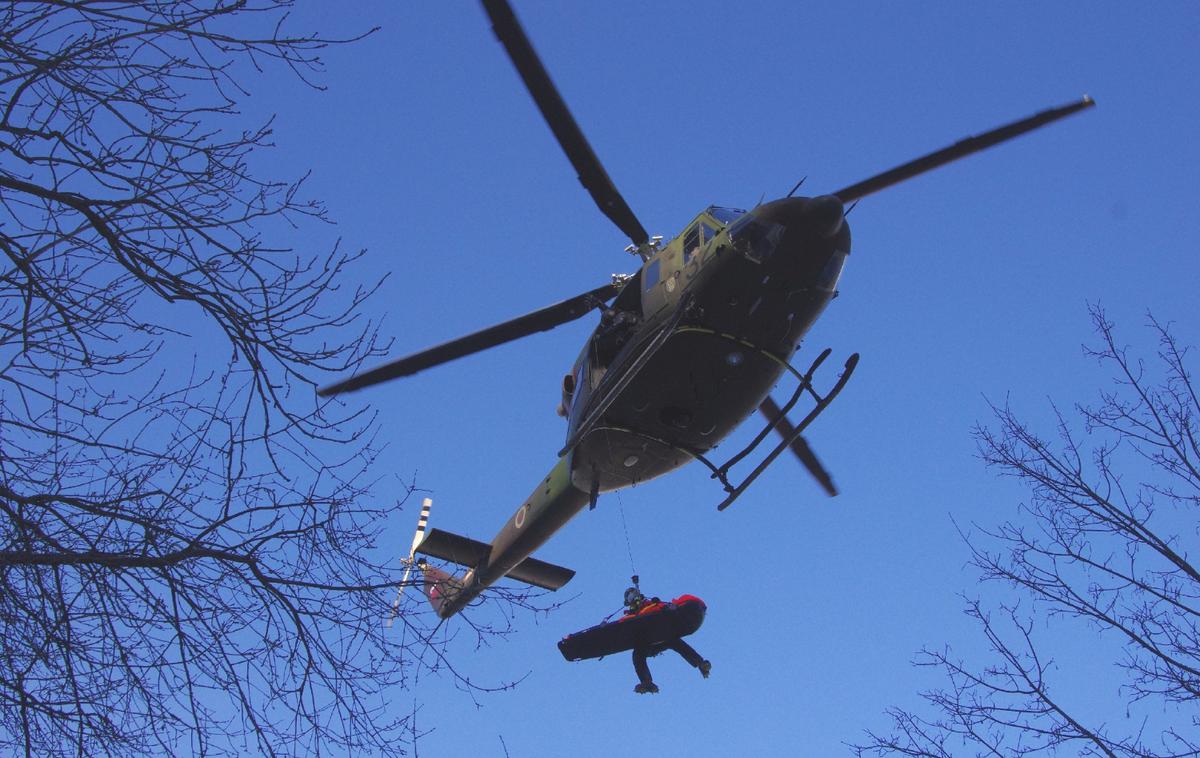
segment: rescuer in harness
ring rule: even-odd
[[[652,680],[646,658],[655,656],[668,649],[674,650],[691,665],[699,670],[702,676],[707,679],[711,670],[711,663],[698,654],[697,651],[679,637],[675,637],[661,642],[646,646],[633,648],[632,655],[633,664],[639,680],[633,691],[639,694],[656,693],[660,690]],[[624,594],[625,617],[632,617],[651,610],[664,604],[658,597],[646,598],[637,587],[629,587]]]

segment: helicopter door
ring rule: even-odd
[[[594,389],[615,358],[634,335],[642,318],[642,286],[644,280],[648,290],[658,283],[660,262],[656,258],[649,266],[630,277],[613,302],[603,313],[600,323],[586,347],[588,365],[587,369],[589,389]],[[577,393],[584,382],[579,372],[584,362],[582,358],[576,369],[573,393]]]

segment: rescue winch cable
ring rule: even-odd
[[[628,555],[630,562],[631,571],[634,575],[638,574],[634,560],[631,544],[620,491],[616,491],[619,507],[619,511],[621,518]]]

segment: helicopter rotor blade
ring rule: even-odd
[[[525,85],[578,175],[579,180],[592,197],[600,209],[635,245],[640,246],[649,240],[648,234],[615,186],[574,119],[521,26],[507,0],[483,0],[483,5],[492,23],[494,32],[512,61]]]
[[[1062,106],[1045,110],[1032,116],[962,140],[948,147],[904,164],[833,193],[845,204],[891,186],[1041,127],[1095,105],[1095,100],[1085,95],[1081,100]]]
[[[831,496],[836,496],[838,492],[830,475],[817,458],[815,454],[802,436],[797,436],[792,442],[790,447],[801,463],[821,486]],[[769,395],[759,406],[760,412],[770,421],[776,421],[774,429],[786,439],[794,433],[795,428],[780,408]]]
[[[391,613],[386,624],[388,628],[392,626],[399,612],[399,608],[405,588],[413,567],[416,550],[420,545],[424,538],[432,504],[432,498],[424,498],[416,530],[408,556],[404,561],[406,568],[398,587],[397,594],[392,606]]]
[[[617,284],[609,284],[532,312],[442,344],[390,362],[338,383],[318,389],[318,395],[323,397],[355,390],[405,376],[539,332],[548,330],[586,315],[590,310],[611,300],[622,287]]]

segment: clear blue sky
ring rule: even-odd
[[[1079,351],[1090,335],[1085,303],[1101,301],[1129,340],[1140,340],[1147,308],[1196,341],[1200,195],[1200,6],[1193,2],[833,3],[793,2],[517,2],[515,10],[607,170],[651,234],[672,236],[708,203],[746,207],[786,193],[802,175],[811,194],[832,190],[977,132],[1090,93],[1097,109],[867,199],[849,216],[855,243],[835,301],[807,338],[798,363],[830,345],[837,367],[851,351],[863,354],[855,379],[808,436],[843,492],[829,500],[790,459],[781,461],[728,512],[715,512],[720,492],[697,467],[600,500],[598,510],[581,514],[538,554],[579,572],[560,595],[573,600],[550,617],[517,616],[512,636],[482,649],[455,644],[456,665],[483,685],[524,678],[514,690],[473,700],[446,678],[423,677],[415,689],[394,694],[398,713],[419,702],[420,756],[791,755],[835,755],[866,728],[886,729],[885,707],[917,704],[915,691],[939,682],[908,665],[915,650],[948,642],[967,655],[980,646],[957,593],[993,593],[977,586],[953,523],[991,525],[1013,513],[1022,492],[982,468],[969,433],[988,413],[985,399],[1010,400],[1033,421],[1047,419],[1047,400],[1089,399],[1105,379]],[[293,21],[336,33],[382,24],[381,32],[354,46],[330,52],[323,94],[264,78],[253,83],[247,116],[275,112],[278,150],[261,158],[265,171],[290,175],[312,168],[311,193],[325,200],[338,226],[296,243],[322,245],[335,236],[371,252],[362,277],[391,273],[375,304],[398,356],[562,299],[636,269],[620,233],[595,209],[529,98],[476,2],[308,5]],[[587,320],[351,397],[379,409],[388,445],[380,475],[415,480],[435,497],[433,525],[487,541],[554,462],[565,428],[554,412],[560,379],[593,325]],[[711,610],[692,642],[715,666],[707,682],[670,653],[651,661],[662,694],[637,697],[627,655],[568,665],[554,647],[560,636],[596,622],[617,607],[632,570],[621,514],[629,527],[633,564],[651,594],[699,594]],[[1101,666],[1086,689],[1064,690],[1071,702],[1120,717],[1116,671]],[[419,501],[392,528],[397,555],[407,548]]]

